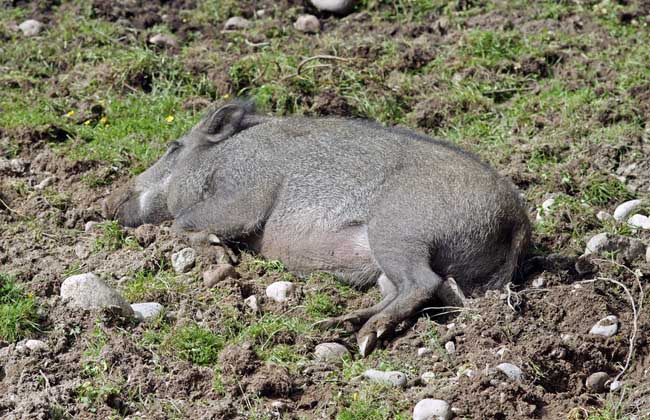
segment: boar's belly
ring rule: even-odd
[[[270,226],[266,225],[261,243],[260,252],[266,258],[281,260],[291,271],[305,274],[315,271],[329,272],[357,284],[370,282],[376,279],[380,273],[379,269],[372,256],[367,233],[367,225],[359,225],[347,226],[334,231],[323,231],[317,228],[302,230],[288,226]]]

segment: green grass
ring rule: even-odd
[[[10,342],[15,342],[31,335],[39,330],[38,316],[37,312],[38,306],[34,297],[24,292],[22,288],[11,275],[0,273],[0,339]]]
[[[188,285],[183,281],[177,277],[173,271],[162,264],[162,268],[154,272],[148,269],[141,270],[134,273],[124,286],[122,293],[125,298],[131,302],[139,302],[158,299],[161,295],[168,295],[172,293],[182,293],[186,290]]]
[[[163,347],[180,359],[186,360],[201,366],[208,366],[216,364],[218,360],[218,355],[225,345],[225,340],[223,336],[196,324],[189,325],[173,329],[163,344]]]
[[[101,235],[95,239],[92,249],[95,253],[103,251],[116,251],[126,246],[136,248],[140,247],[134,238],[127,236],[122,228],[117,221],[107,221],[99,224],[99,228],[101,229]]]

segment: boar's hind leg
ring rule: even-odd
[[[349,325],[352,328],[346,328],[350,331],[358,331],[366,321],[386,308],[398,295],[398,290],[392,281],[382,274],[377,281],[383,299],[378,303],[369,308],[360,309],[344,315],[327,319],[318,323],[318,326],[323,329]]]
[[[396,295],[391,302],[368,320],[358,332],[357,337],[360,352],[363,357],[371,353],[376,344],[378,338],[387,333],[391,333],[399,323],[412,317],[433,298],[443,281],[441,277],[431,270],[429,252],[424,246],[421,250],[412,240],[402,242],[390,241],[380,241],[378,246],[374,246],[371,235],[371,249],[376,260],[383,272],[396,286]]]

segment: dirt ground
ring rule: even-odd
[[[121,245],[100,247],[107,234],[100,226],[85,230],[87,222],[101,222],[100,201],[133,176],[129,168],[98,159],[77,159],[66,154],[77,143],[64,126],[47,124],[0,127],[0,157],[16,166],[0,166],[0,271],[14,276],[39,303],[39,329],[29,336],[47,342],[47,351],[18,352],[15,342],[0,341],[0,418],[210,418],[219,419],[410,418],[414,405],[424,397],[448,400],[458,419],[650,419],[650,316],[646,310],[650,262],[613,253],[592,261],[592,269],[579,273],[574,264],[588,237],[605,229],[595,215],[599,209],[612,213],[621,198],[650,199],[650,168],[645,151],[650,110],[650,85],[647,81],[625,90],[626,104],[600,102],[589,111],[589,125],[582,127],[584,139],[593,129],[639,121],[646,134],[624,132],[606,146],[587,140],[571,143],[575,130],[555,142],[536,134],[563,122],[554,109],[536,109],[536,100],[527,105],[532,116],[525,131],[511,130],[512,142],[501,150],[464,143],[513,179],[529,202],[532,221],[539,205],[554,192],[575,198],[590,188],[598,172],[617,174],[631,195],[607,197],[586,209],[563,206],[553,217],[553,230],[536,229],[531,253],[543,262],[508,290],[487,292],[461,311],[428,310],[379,345],[381,349],[366,360],[359,359],[354,335],[341,330],[298,332],[291,322],[313,322],[308,303],[311,293],[325,294],[341,313],[370,305],[379,297],[377,291],[344,291],[330,278],[295,279],[300,291],[287,305],[265,300],[265,287],[286,274],[239,264],[240,279],[229,279],[213,289],[205,287],[200,276],[212,263],[201,258],[190,273],[174,276],[172,283],[138,290],[137,301],[157,301],[165,306],[167,314],[153,325],[122,318],[111,311],[91,312],[67,308],[59,296],[61,283],[70,274],[94,272],[119,291],[132,290],[136,273],[168,273],[170,256],[188,244],[171,233],[168,224],[121,230]],[[463,25],[452,25],[436,12],[414,23],[371,20],[368,13],[388,13],[392,7],[384,2],[370,2],[371,11],[359,10],[344,18],[321,13],[300,2],[243,1],[239,13],[251,20],[258,9],[273,11],[249,43],[264,43],[291,16],[307,11],[322,18],[322,32],[354,40],[341,53],[368,63],[385,57],[381,40],[392,37],[405,40],[395,59],[382,61],[383,71],[365,89],[400,96],[390,85],[399,75],[414,74],[434,60],[445,45],[456,44],[468,31],[517,28],[525,33],[563,32],[567,38],[589,36],[591,49],[604,47],[612,37],[592,14],[576,10],[533,20],[524,8],[484,7],[484,2],[458,1],[452,7],[463,15]],[[417,76],[420,84],[435,93],[409,97],[402,123],[432,134],[445,133],[464,113],[480,115],[506,107],[514,94],[538,94],[544,79],[554,78],[577,91],[585,86],[613,93],[622,67],[594,62],[580,46],[562,44],[498,70],[499,78],[514,74],[529,83],[523,87],[498,86],[488,99],[463,101],[445,94],[449,88],[425,74]],[[152,28],[164,25],[181,43],[196,46],[195,59],[184,63],[188,74],[205,76],[216,88],[215,96],[234,95],[250,81],[237,80],[229,69],[246,52],[227,50],[229,34],[211,24],[183,19],[174,11],[198,8],[196,1],[94,1],[91,6],[94,19],[124,25],[142,41]],[[225,336],[228,328],[247,331],[271,318],[281,323],[277,330],[223,343],[216,359],[203,364],[182,355],[169,337],[191,324]],[[363,108],[332,86],[298,98],[304,114],[363,116]],[[357,378],[366,368],[402,370],[410,379],[404,389],[379,386]],[[14,2],[7,7],[29,9],[29,16],[53,25],[66,2]],[[29,90],[31,83],[48,83],[53,90],[64,89],[75,69],[62,67],[39,81],[1,79],[4,87]],[[588,375],[604,371],[613,378],[622,370],[631,351],[631,360],[622,377],[622,390],[597,393],[584,386]],[[323,342],[339,342],[349,349],[353,357],[340,365],[313,360],[314,347]],[[620,23],[643,22],[650,9],[648,2],[619,2],[627,8],[616,17]],[[612,314],[620,318],[619,332],[609,339],[588,334],[599,319]],[[462,77],[478,81],[495,76],[458,58],[447,62]],[[123,84],[146,94],[154,91],[150,73],[131,74]],[[501,362],[514,363],[525,373],[521,382],[502,377],[492,369]],[[195,97],[185,100],[186,109],[199,111],[216,97]],[[224,55],[222,62],[208,62],[199,55],[203,44]],[[555,162],[552,171],[544,174],[529,162],[539,157]],[[253,312],[242,301],[253,294],[260,300],[260,312]],[[649,244],[650,231],[624,232]],[[441,346],[454,341],[456,352],[449,356]],[[431,356],[417,356],[419,347],[432,347]],[[610,280],[625,286],[634,300],[634,312],[626,291]],[[91,177],[108,180],[99,185],[86,182]],[[0,41],[16,38],[7,29]],[[79,109],[87,98],[74,98]],[[89,107],[82,119],[94,117]],[[112,84],[110,72],[100,76]],[[160,54],[177,54],[172,47]],[[586,2],[589,11],[598,3]]]

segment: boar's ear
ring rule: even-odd
[[[201,132],[207,136],[208,141],[213,143],[221,141],[231,136],[242,129],[242,123],[248,111],[247,107],[240,104],[229,104],[210,112],[206,118],[197,127]]]

